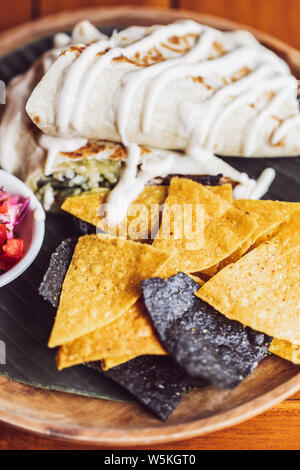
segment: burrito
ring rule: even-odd
[[[56,211],[67,197],[75,196],[85,192],[95,192],[111,190],[118,182],[125,167],[128,157],[127,149],[121,144],[112,142],[96,140],[88,140],[80,138],[65,139],[49,136],[41,132],[29,118],[25,111],[25,105],[28,95],[32,90],[46,63],[53,56],[48,53],[39,61],[24,75],[15,78],[7,88],[7,105],[0,126],[0,161],[1,167],[23,179],[38,197],[46,210]],[[196,175],[214,175],[225,174],[231,181],[251,184],[253,180],[235,170],[220,159],[216,159],[215,167],[206,165],[178,152],[141,147],[140,151],[142,156],[139,168],[139,181],[143,180],[143,184],[156,184],[157,177],[163,178],[173,173]],[[141,185],[134,185],[130,192],[138,192]]]
[[[269,157],[295,156],[300,154],[300,116],[297,98],[297,80],[292,75],[286,63],[271,51],[263,46],[247,31],[224,32],[187,20],[164,26],[130,27],[105,39],[88,45],[81,43],[64,50],[34,90],[26,105],[26,111],[42,132],[54,137],[69,138],[99,139],[122,143],[127,147],[131,144],[183,151],[190,154],[196,147],[223,156]]]
[[[47,53],[37,62],[30,69],[26,74],[19,76],[12,80],[7,89],[7,104],[0,125],[0,166],[24,180],[37,196],[47,210],[56,211],[67,197],[78,195],[84,192],[94,192],[110,190],[117,184],[126,165],[128,154],[127,149],[120,143],[96,140],[88,140],[76,137],[69,139],[65,139],[49,136],[41,132],[29,118],[25,111],[25,104],[35,85],[57,54],[55,50]],[[156,184],[157,178],[166,177],[170,174],[201,175],[224,175],[233,182],[246,184],[248,188],[252,188],[254,181],[234,169],[216,157],[214,166],[208,165],[205,159],[197,161],[193,158],[178,152],[146,147],[140,147],[142,157],[139,167],[139,182],[142,178],[145,184]],[[138,190],[139,185],[134,185],[130,192]]]
[[[135,199],[147,184],[157,184],[170,175],[217,176],[214,183],[230,181],[236,186],[236,195],[242,188],[243,194],[250,194],[258,184],[246,175],[237,171],[216,156],[208,156],[202,149],[196,149],[196,155],[182,152],[147,146],[138,146],[139,159],[134,180],[129,180],[125,186],[124,181],[127,174],[128,158],[136,149],[126,147],[122,143],[96,139],[87,139],[78,135],[69,138],[47,135],[38,128],[38,119],[31,120],[25,110],[26,103],[33,90],[55,61],[69,46],[78,41],[84,44],[106,42],[107,38],[88,22],[82,22],[74,28],[71,38],[63,33],[54,37],[55,48],[47,53],[31,67],[27,73],[12,80],[7,89],[7,104],[0,125],[0,163],[3,168],[15,174],[26,182],[43,204],[46,210],[56,211],[67,197],[78,195],[84,192],[112,191],[112,197],[120,218],[123,217],[129,204]],[[142,28],[136,28],[136,33],[141,34]]]

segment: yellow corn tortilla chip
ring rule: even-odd
[[[251,251],[234,264],[229,265],[217,274],[202,287],[196,295],[230,319],[238,321],[244,325],[279,339],[288,341],[295,344],[300,344],[300,211],[293,214],[274,238]]]
[[[210,279],[213,276],[218,272],[220,263],[217,263],[217,264],[209,268],[204,270],[199,273],[201,275],[206,279]]]
[[[189,274],[188,273],[189,277],[190,277],[201,286],[204,285],[205,281],[199,277],[195,275]]]
[[[220,186],[216,186],[208,187],[210,186],[206,187],[213,192],[218,194],[230,203],[233,203],[234,199],[233,198],[232,185],[228,183]],[[214,266],[205,270],[204,270],[200,273],[209,278],[213,276],[218,270],[219,263]]]
[[[113,322],[106,326],[61,346],[58,354],[57,363],[59,370],[81,363],[103,360],[107,360],[110,358],[123,358],[120,363],[128,361],[127,357],[134,358],[141,355],[165,355],[166,351],[161,344],[153,328],[142,299],[139,299],[135,304],[126,311],[123,315]],[[202,280],[195,276],[191,276],[200,286],[204,284]]]
[[[161,226],[152,246],[174,254],[159,275],[167,277],[180,271],[189,273],[200,272],[213,266],[226,258],[247,240],[255,227],[255,222],[251,217],[233,206],[218,194],[213,193],[199,183],[183,178],[172,178],[168,196],[165,203]],[[185,219],[184,215],[180,218],[177,214],[184,214],[185,207],[193,207],[192,216]],[[204,207],[204,218],[197,218],[197,207]],[[168,226],[172,229],[168,232],[169,238],[165,235]],[[199,224],[204,224],[204,234]]]
[[[112,323],[89,334],[79,338],[72,342],[62,345],[59,351],[57,364],[59,369],[86,362],[98,361],[105,358],[126,356],[135,357],[148,354],[159,355],[164,355],[166,353],[157,336],[153,328],[145,307],[143,301],[139,300],[120,317]]]
[[[269,351],[270,352],[282,358],[294,363],[295,364],[300,365],[300,345],[296,345],[291,343],[287,341],[282,340],[274,339],[271,344]]]
[[[300,209],[300,203],[293,203],[277,201],[257,200],[236,200],[234,203],[235,207],[248,213],[255,218],[257,222],[257,226],[256,228],[250,237],[249,242],[251,243],[248,247],[257,246],[271,238],[276,234],[276,231],[283,222],[294,212]]]
[[[132,355],[134,356],[124,356],[116,357],[106,358],[102,360],[102,366],[103,370],[108,370],[119,365],[126,363],[138,356]]]
[[[98,234],[81,237],[78,242],[68,271],[63,286],[60,301],[54,325],[49,342],[49,348],[61,345],[93,331],[114,321],[136,302],[141,293],[141,281],[155,275],[168,258],[167,254],[154,248],[149,245]]]
[[[279,230],[282,223],[294,212],[300,209],[300,203],[293,203],[276,201],[256,200],[234,200],[234,206],[255,218],[257,225],[253,232],[247,240],[233,253],[227,258],[220,263],[209,270],[208,270],[203,273],[211,277],[226,266],[239,260],[245,253],[272,238]]]
[[[230,203],[233,203],[233,198],[232,185],[228,183],[225,184],[220,186],[204,186],[208,189],[213,192],[218,194]]]

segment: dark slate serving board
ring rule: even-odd
[[[60,216],[48,215],[45,241],[37,259],[24,275],[9,285],[0,289],[0,340],[4,341],[6,346],[6,365],[0,365],[0,374],[21,382],[40,387],[95,397],[116,400],[130,400],[129,395],[110,380],[94,370],[79,366],[60,372],[56,371],[55,360],[56,351],[49,350],[46,345],[54,318],[55,310],[38,295],[37,290],[49,263],[51,254],[63,239],[77,235],[73,220],[67,216]],[[252,177],[257,177],[264,168],[271,166],[276,170],[277,176],[269,192],[264,198],[268,199],[300,202],[300,157],[288,159],[245,159],[227,158],[226,161],[238,169],[246,172]],[[16,75],[25,72],[34,61],[44,52],[51,48],[52,40],[50,36],[27,45],[0,59],[0,79],[7,83]],[[113,28],[103,28],[104,33],[110,34]]]

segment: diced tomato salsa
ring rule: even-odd
[[[3,274],[14,266],[22,259],[24,252],[24,240],[17,237],[15,229],[24,219],[28,212],[30,203],[29,198],[22,198],[18,196],[12,196],[8,195],[3,188],[0,188],[0,274]]]

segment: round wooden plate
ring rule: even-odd
[[[182,403],[167,422],[163,423],[154,418],[136,403],[123,403],[82,397],[34,388],[17,383],[0,376],[0,420],[21,428],[46,435],[75,441],[117,447],[155,444],[185,439],[222,429],[259,414],[284,399],[300,390],[300,368],[276,357],[268,357],[259,366],[252,375],[233,391],[222,391],[211,388],[192,392],[183,398]],[[200,22],[222,29],[230,29],[245,28],[245,26],[221,19],[186,11],[137,8],[93,8],[58,14],[14,28],[0,35],[0,55],[4,55],[14,49],[50,33],[68,29],[80,19],[89,19],[98,25],[121,26],[134,24],[147,25],[155,23],[168,23],[181,18],[192,18]],[[287,45],[265,34],[248,28],[266,45],[274,50],[287,60],[296,76],[300,79],[300,53]]]

